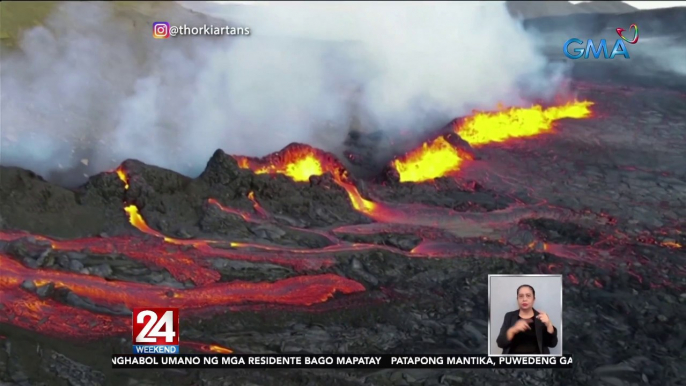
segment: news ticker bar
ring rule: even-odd
[[[151,368],[366,368],[381,369],[406,368],[572,368],[572,356],[512,356],[490,357],[486,355],[354,355],[347,354],[337,355],[321,354],[317,355],[299,354],[233,354],[229,355],[207,354],[151,355],[121,354],[112,356],[112,369]]]

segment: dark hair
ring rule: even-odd
[[[534,288],[531,285],[526,284],[519,286],[517,289],[517,297],[519,293],[520,288],[526,287],[530,288],[533,294],[534,299],[535,297],[535,292]]]

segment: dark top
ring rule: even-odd
[[[532,327],[531,329],[516,334],[510,344],[510,354],[540,354],[537,341],[535,329],[533,328],[534,324],[534,317],[526,319],[519,317],[521,319],[528,321]]]
[[[554,347],[558,344],[557,331],[556,327],[551,335],[548,333],[545,325],[536,318],[540,313],[534,309],[534,327],[528,333],[519,339],[525,339],[530,334],[534,335],[537,348],[537,353],[544,354],[550,354],[549,347]],[[513,347],[513,343],[519,344],[518,336],[527,333],[523,332],[515,335],[512,342],[507,340],[507,330],[515,324],[520,319],[518,310],[510,312],[506,313],[500,332],[497,338],[497,346],[503,349],[503,354],[516,354],[511,351]],[[517,348],[518,352],[523,348]]]

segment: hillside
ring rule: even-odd
[[[543,17],[565,16],[569,15],[594,13],[613,14],[632,12],[636,11],[637,9],[627,4],[620,1],[610,1],[604,2],[594,1],[575,4],[559,1],[507,1],[506,4],[509,11],[513,16],[524,19],[529,19]]]
[[[588,1],[590,2],[585,2],[574,5],[577,9],[582,10],[588,13],[618,14],[634,12],[638,11],[638,9],[626,3],[619,1]]]
[[[131,32],[144,33],[151,31],[153,22],[158,21],[178,22],[191,24],[198,23],[212,23],[221,24],[222,22],[209,16],[185,8],[175,2],[125,1],[116,1],[112,2],[94,2],[88,4],[96,9],[105,9],[111,12],[111,17],[119,19],[128,26]],[[49,15],[56,18],[67,17],[64,12],[60,12],[61,6],[69,6],[68,2],[59,1],[13,2],[0,2],[0,41],[4,47],[16,46],[21,34],[29,28],[42,25],[51,28],[47,24]]]

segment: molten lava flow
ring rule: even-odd
[[[228,283],[217,283],[197,288],[181,289],[138,283],[111,281],[95,276],[52,270],[38,270],[26,267],[0,252],[0,301],[4,308],[0,315],[0,323],[10,323],[25,329],[55,336],[89,339],[131,332],[130,317],[99,314],[63,304],[49,298],[43,299],[21,288],[21,284],[30,281],[37,287],[51,283],[56,288],[66,289],[78,296],[105,307],[119,308],[123,305],[129,309],[137,307],[181,307],[186,315],[204,314],[228,307],[249,304],[277,304],[293,306],[299,305],[308,306],[325,302],[337,293],[350,294],[365,291],[364,286],[354,281],[332,274],[326,274],[294,277],[270,283],[257,283],[236,281]],[[230,349],[219,346],[187,342],[189,346],[208,352],[231,353]]]
[[[332,257],[303,258],[299,256],[299,251],[286,248],[276,248],[254,244],[249,244],[217,240],[193,239],[179,239],[168,237],[158,231],[151,228],[140,214],[137,205],[128,205],[124,209],[128,216],[130,224],[142,232],[164,241],[167,245],[160,245],[150,241],[144,241],[149,245],[145,252],[141,252],[139,240],[118,238],[116,244],[112,241],[94,238],[83,243],[87,239],[56,242],[51,240],[54,249],[64,249],[75,248],[80,251],[87,244],[95,252],[92,247],[99,246],[99,253],[125,252],[128,257],[152,263],[167,270],[179,281],[192,280],[197,286],[215,282],[220,278],[219,273],[209,268],[204,267],[207,263],[201,260],[211,258],[221,258],[272,263],[291,267],[296,270],[316,270],[329,267],[336,262]],[[208,202],[219,207],[222,211],[239,215],[247,221],[260,222],[264,220],[247,213],[223,206],[217,200],[209,198]],[[212,247],[222,244],[236,248],[257,248],[268,252],[275,251],[280,253],[245,253]],[[252,191],[247,196],[253,203],[253,209],[265,218],[271,217],[257,202]],[[128,185],[128,175],[121,167],[116,171],[121,180]],[[193,249],[183,248],[179,250],[171,249],[168,244],[184,247],[192,246]],[[7,237],[22,238],[23,233]],[[197,267],[189,271],[188,265]],[[165,252],[160,253],[159,248]]]
[[[160,238],[145,239],[131,236],[121,236],[104,238],[96,237],[68,240],[53,240],[44,236],[32,235],[23,232],[5,233],[0,232],[0,241],[12,241],[30,237],[42,242],[49,242],[54,250],[79,252],[87,248],[92,254],[121,254],[148,265],[166,269],[177,281],[184,282],[190,280],[197,286],[201,286],[218,281],[221,276],[217,271],[211,269],[212,263],[211,259],[228,259],[280,265],[299,271],[319,270],[333,266],[335,261],[330,255],[306,257],[297,251],[281,250],[277,253],[256,251],[245,252],[220,248],[214,248],[202,240],[196,240],[192,248],[182,244],[172,244]],[[37,251],[42,250],[39,246]]]
[[[292,144],[278,152],[261,159],[257,159],[243,156],[234,156],[238,163],[239,167],[252,170],[255,174],[283,174],[298,182],[308,181],[311,176],[315,176],[322,175],[328,172],[337,177],[344,169],[342,165],[332,156],[312,147],[301,144]]]
[[[265,211],[252,199],[253,203],[253,207],[256,212],[258,212],[259,216],[245,211],[232,208],[223,205],[213,198],[208,199],[208,203],[217,206],[221,211],[239,216],[246,221],[255,223],[263,221],[265,218],[269,217]]]
[[[241,217],[246,221],[251,222],[260,222],[265,219],[270,217],[267,211],[263,209],[257,201],[254,192],[250,191],[247,197],[253,204],[253,209],[259,216],[240,210],[228,207],[223,205],[213,198],[208,199],[208,203],[216,206],[223,212],[232,214],[237,215]]]
[[[260,159],[251,158],[242,156],[233,156],[237,161],[239,167],[249,169],[258,174],[284,174],[298,182],[309,181],[310,176],[317,176],[330,173],[337,185],[341,186],[348,194],[352,205],[355,209],[376,219],[386,218],[378,204],[363,198],[356,187],[349,178],[347,171],[341,163],[332,155],[306,145],[298,144],[291,144],[281,151]],[[262,213],[263,210],[254,199],[254,195],[248,197],[254,202],[256,211]]]
[[[254,210],[263,217],[269,217],[269,215],[267,211],[263,209],[256,199],[253,191],[252,191],[248,193],[248,198],[252,201]]]
[[[134,205],[127,205],[124,209],[127,214],[128,214],[130,223],[142,232],[148,234],[158,237],[166,239],[164,235],[157,231],[149,227],[143,218],[140,214],[137,207]]]
[[[338,185],[344,188],[346,191],[352,204],[353,208],[360,212],[365,214],[370,215],[374,218],[373,214],[381,208],[380,205],[372,201],[366,199],[362,197],[358,190],[356,186],[351,183],[337,181]]]
[[[471,159],[470,155],[457,149],[453,146],[443,137],[439,137],[430,142],[426,142],[419,148],[412,151],[401,158],[394,160],[393,165],[395,169],[399,174],[400,182],[419,182],[431,180],[448,175],[459,170],[460,166],[465,159]]]
[[[0,284],[1,288],[5,288],[5,283],[16,285],[30,279],[37,286],[53,283],[56,288],[65,288],[80,296],[87,298],[95,303],[111,306],[124,305],[130,309],[137,307],[176,307],[191,311],[208,307],[247,303],[268,303],[292,305],[311,305],[327,301],[336,293],[350,294],[365,291],[364,286],[357,282],[334,274],[324,274],[292,277],[273,282],[245,282],[237,281],[210,284],[203,287],[176,289],[139,283],[111,281],[98,277],[54,270],[35,270],[23,266],[9,257],[0,253],[0,266],[5,277]]]
[[[130,224],[142,232],[162,239],[166,242],[171,244],[192,246],[199,247],[210,244],[221,243],[217,240],[207,240],[185,239],[179,239],[168,237],[158,231],[151,228],[140,214],[138,208],[134,205],[127,205],[124,209],[128,215]]]
[[[665,241],[667,242],[662,242],[661,245],[671,248],[677,249],[682,248],[682,245],[680,243],[669,241]]]
[[[241,168],[249,169],[258,174],[284,174],[298,182],[309,181],[310,176],[317,176],[329,173],[333,176],[334,182],[346,191],[354,209],[376,220],[385,222],[404,217],[406,213],[391,210],[384,205],[376,203],[370,200],[363,198],[358,189],[350,178],[347,171],[341,163],[332,155],[306,145],[298,144],[291,144],[281,151],[260,159],[241,156],[233,156]],[[298,165],[312,165],[311,159],[316,160],[317,167],[303,168]],[[259,212],[264,210],[260,207],[254,209]],[[247,246],[245,245],[235,244],[234,246]],[[300,173],[294,173],[297,169]]]
[[[454,131],[465,141],[474,147],[494,142],[503,142],[511,138],[528,137],[552,130],[554,121],[565,118],[585,118],[591,115],[590,107],[593,103],[588,101],[580,102],[575,101],[562,106],[556,106],[545,109],[540,106],[536,106],[529,108],[512,108],[506,111],[494,112],[481,112],[465,119],[454,127]],[[450,144],[444,137],[439,137],[432,141],[426,142],[420,147],[393,161],[392,165],[399,175],[400,182],[419,182],[428,181],[457,172],[464,160],[472,160],[471,156]]]
[[[508,110],[496,112],[482,112],[465,119],[454,128],[455,132],[464,140],[472,146],[479,146],[494,142],[503,142],[512,138],[528,137],[551,131],[553,127],[553,123],[559,119],[570,118],[578,119],[590,117],[591,113],[590,107],[594,104],[589,101],[574,101],[561,106],[550,107],[545,109],[539,105],[528,108],[512,108]]]
[[[128,178],[125,171],[122,167],[119,167],[116,171],[117,174],[120,180],[124,183],[125,187],[125,190],[128,190],[129,188]]]
[[[199,351],[208,353],[223,354],[232,354],[233,350],[219,345],[194,342],[181,341],[180,345]]]

